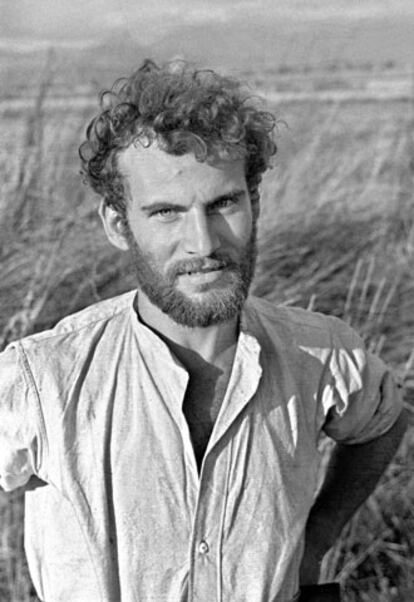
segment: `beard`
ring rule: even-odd
[[[189,327],[206,327],[225,322],[234,318],[240,314],[247,296],[254,272],[257,252],[256,237],[256,224],[253,224],[252,233],[248,242],[241,250],[237,259],[232,258],[230,254],[218,251],[213,253],[207,257],[176,261],[164,274],[160,271],[152,254],[146,253],[140,248],[128,226],[127,235],[131,257],[136,272],[139,288],[153,304],[178,324]],[[177,288],[177,279],[182,275],[190,273],[207,272],[213,270],[221,270],[226,279],[225,285],[204,284],[199,286],[196,294],[202,296],[202,299],[191,298]]]

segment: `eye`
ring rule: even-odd
[[[150,217],[154,217],[159,219],[161,221],[167,222],[172,221],[176,219],[178,215],[178,210],[174,208],[170,207],[165,207],[167,208],[161,208],[154,211],[150,214]]]
[[[229,198],[222,199],[218,201],[214,205],[218,208],[226,208],[234,204],[234,199],[229,197]]]
[[[228,197],[224,197],[214,202],[209,208],[209,213],[213,213],[218,212],[229,210],[236,206],[239,198],[230,196]]]

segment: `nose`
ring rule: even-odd
[[[204,257],[208,256],[218,249],[220,245],[220,241],[217,229],[218,224],[213,216],[209,216],[201,209],[188,212],[186,221],[184,243],[186,252],[192,254],[196,254]]]

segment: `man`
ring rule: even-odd
[[[182,62],[159,67],[147,60],[129,79],[120,81],[102,99],[102,112],[91,122],[80,150],[85,177],[102,197],[100,215],[110,243],[132,254],[139,290],[105,301],[65,319],[53,329],[14,343],[1,355],[0,478],[5,490],[27,485],[33,474],[47,484],[26,493],[26,549],[32,577],[40,598],[48,602],[193,602],[286,602],[299,599],[299,588],[317,583],[321,560],[359,504],[369,495],[395,451],[405,427],[391,375],[381,361],[367,353],[354,331],[336,319],[247,297],[254,269],[260,179],[276,149],[272,137],[273,117],[255,107],[236,82],[209,71],[196,71]],[[321,489],[315,500],[319,458],[316,445],[322,430],[338,442]]]

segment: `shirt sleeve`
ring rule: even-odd
[[[389,368],[376,356],[368,352],[359,336],[343,322],[335,319],[330,319],[332,331],[332,348],[327,361],[326,379],[322,394],[322,403],[325,415],[324,432],[339,443],[354,444],[367,442],[383,435],[393,426],[403,408],[401,388],[396,382]]]
[[[30,380],[30,374],[26,359],[18,344],[13,344],[0,354],[0,486],[6,491],[10,491],[27,483],[31,476],[38,473],[42,448],[42,422],[40,418],[40,409],[35,389]]]

